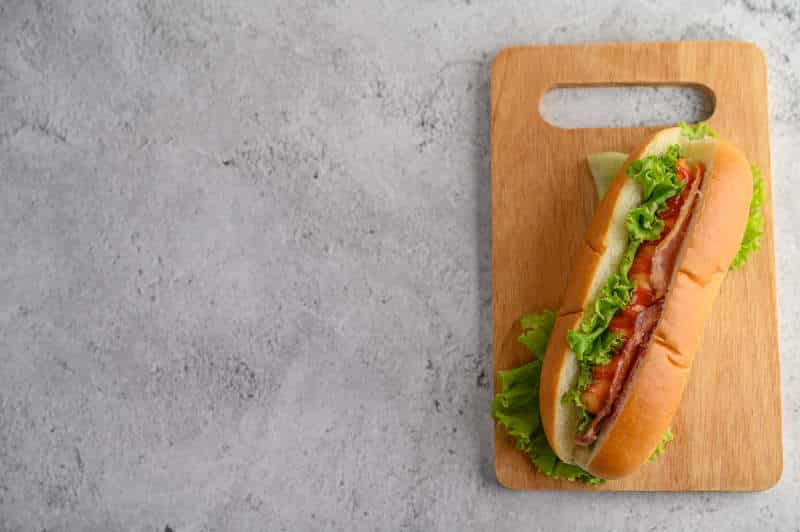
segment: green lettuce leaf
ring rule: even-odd
[[[748,220],[740,247],[731,265],[731,269],[735,269],[741,267],[747,260],[750,254],[754,252],[760,248],[760,240],[763,233],[764,220],[761,210],[765,198],[764,181],[760,169],[755,165],[751,163],[751,170],[753,178],[753,193],[750,205],[749,216]]]
[[[570,349],[578,356],[579,360],[586,360],[593,364],[606,364],[610,359],[610,353],[606,350],[615,343],[604,335],[610,321],[618,310],[624,307],[630,302],[631,292],[635,284],[625,276],[618,274],[612,274],[601,290],[594,303],[592,309],[576,329],[568,331],[567,338]]]
[[[663,204],[670,197],[679,191],[682,186],[681,182],[677,181],[676,166],[677,160],[681,154],[680,146],[676,144],[668,147],[665,153],[659,156],[649,156],[633,162],[626,170],[627,175],[639,183],[642,188],[643,205],[649,201],[657,201]]]
[[[669,426],[661,441],[656,448],[647,461],[648,464],[651,463],[661,456],[666,450],[667,444],[673,440],[673,434]]]
[[[632,209],[626,217],[626,227],[630,239],[640,241],[657,239],[660,235],[664,227],[664,224],[652,209],[657,206],[653,203]]]
[[[630,269],[631,268],[640,244],[641,244],[641,241],[630,239],[628,245],[625,252],[624,252],[620,262],[619,271],[623,275],[627,276]]]
[[[591,381],[591,368],[586,371],[584,366],[580,366],[578,383],[567,391],[562,397],[561,401],[566,404],[571,404],[575,407],[578,414],[576,432],[581,433],[587,428],[592,419],[592,417],[585,407],[580,397],[582,391]]]
[[[551,334],[555,319],[555,313],[551,310],[545,310],[538,314],[529,314],[523,315],[520,322],[523,333],[518,340],[539,357],[543,357],[546,350],[547,343]]]
[[[710,128],[706,122],[700,122],[694,125],[689,125],[682,121],[679,124],[681,135],[691,140],[701,140],[707,136],[716,137],[716,133]]]
[[[539,382],[541,370],[541,359],[536,359],[531,362],[513,370],[498,372],[501,383],[501,392],[496,395],[491,405],[492,416],[505,427],[510,435],[515,439],[517,446],[520,450],[526,450],[530,443],[531,435],[540,429],[539,404]]]
[[[602,483],[602,479],[594,476],[574,465],[562,462],[551,448],[541,425],[539,405],[539,385],[544,351],[555,321],[555,313],[548,310],[538,314],[529,314],[524,316],[521,321],[523,333],[519,340],[536,355],[532,361],[516,369],[499,372],[501,388],[491,403],[491,415],[505,428],[515,441],[516,448],[526,453],[538,471],[551,478],[582,482],[594,485]]]
[[[531,458],[532,461],[539,471],[545,475],[552,478],[573,481],[577,481],[592,485],[597,485],[602,484],[604,480],[589,473],[578,466],[561,461],[557,456],[550,446],[543,431],[536,436],[531,440],[530,447],[527,452]]]

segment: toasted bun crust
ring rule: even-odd
[[[576,262],[544,360],[540,388],[540,400],[542,423],[551,446],[562,460],[578,465],[595,475],[609,479],[619,478],[637,470],[655,450],[678,408],[694,355],[721,283],[737,251],[747,222],[752,191],[752,179],[748,161],[741,152],[726,141],[715,138],[691,141],[681,135],[678,127],[659,131],[632,154],[616,176],[598,208]],[[592,449],[574,444],[578,413],[574,406],[562,403],[561,398],[577,379],[578,364],[566,341],[566,332],[579,324],[608,277],[616,270],[627,242],[624,220],[626,213],[641,202],[640,188],[625,172],[630,163],[644,157],[663,153],[670,144],[680,144],[686,160],[705,163],[706,173],[690,227],[682,246],[661,316],[647,350],[625,384],[614,417],[607,422]]]

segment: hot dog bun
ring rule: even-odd
[[[701,140],[688,140],[677,127],[659,131],[632,154],[617,174],[597,210],[575,265],[544,360],[540,385],[540,403],[543,428],[552,447],[562,461],[576,464],[594,475],[609,479],[619,478],[637,470],[656,448],[678,408],[695,352],[721,283],[737,251],[747,222],[752,190],[752,180],[749,163],[740,151],[724,140],[708,137]],[[625,215],[642,201],[639,185],[626,175],[626,169],[633,161],[652,155],[661,155],[672,144],[680,144],[684,159],[705,164],[706,176],[664,300],[663,311],[644,355],[625,383],[614,415],[606,423],[592,447],[576,446],[577,408],[560,400],[577,379],[578,361],[566,342],[567,331],[578,326],[608,277],[616,271],[627,242]]]

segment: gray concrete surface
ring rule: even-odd
[[[544,2],[291,0],[139,2],[0,1],[0,502],[0,531],[444,530],[800,530],[798,414],[800,284],[800,198],[794,186],[800,173],[800,13],[796,1]],[[518,493],[501,489],[494,480],[490,438],[490,320],[488,79],[490,60],[499,49],[510,44],[720,38],[751,39],[765,49],[769,63],[783,371],[785,471],[778,487],[759,494],[612,494]]]

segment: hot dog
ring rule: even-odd
[[[550,445],[562,461],[575,464],[594,475],[610,479],[622,477],[638,469],[656,448],[677,410],[701,334],[722,281],[736,255],[747,224],[753,188],[750,166],[744,155],[732,145],[704,130],[687,133],[682,127],[661,130],[628,157],[600,203],[578,257],[544,357],[539,391],[542,424]]]

